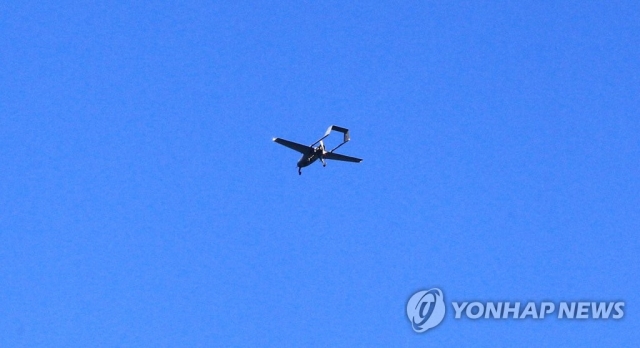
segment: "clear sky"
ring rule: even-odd
[[[639,300],[640,266],[640,3],[636,1],[566,2],[562,1],[412,2],[389,1],[125,2],[3,1],[0,10],[0,347],[44,347],[381,346],[633,346],[640,342]],[[450,301],[626,301],[623,320],[454,320]],[[326,168],[317,163],[296,174],[297,153],[270,141],[275,136],[311,145],[333,123],[350,129],[352,141],[339,152],[365,159],[361,164],[330,162]],[[424,334],[413,333],[404,309],[413,292],[434,287],[442,289],[448,309],[443,323]]]

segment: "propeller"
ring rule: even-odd
[[[327,152],[325,148],[325,146],[322,140],[320,140],[319,143],[319,150],[320,148],[322,155],[321,153],[320,159],[323,165],[323,167],[326,167],[325,155]]]

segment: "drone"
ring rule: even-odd
[[[326,160],[334,160],[358,163],[362,162],[362,159],[333,152],[350,140],[349,129],[333,125],[327,129],[327,130],[322,138],[308,146],[280,138],[273,138],[272,140],[277,143],[301,153],[303,155],[297,163],[298,171],[298,175],[302,174],[301,169],[313,163],[319,158],[325,168],[326,166]],[[326,150],[323,141],[326,138],[330,135],[331,131],[336,131],[344,134],[343,142],[330,151]]]

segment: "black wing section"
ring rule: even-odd
[[[313,150],[313,148],[305,145],[279,138],[273,138],[273,141],[277,143],[287,147],[303,154],[307,153],[311,150]]]
[[[344,155],[329,152],[324,154],[324,158],[326,159],[342,161],[350,162],[359,163],[363,160],[362,159]]]

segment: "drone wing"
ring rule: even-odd
[[[273,141],[277,143],[287,147],[303,154],[307,153],[308,152],[314,148],[305,145],[279,138],[273,138]]]
[[[362,159],[334,153],[329,152],[324,154],[324,158],[326,159],[342,161],[350,162],[359,163],[363,160]]]

